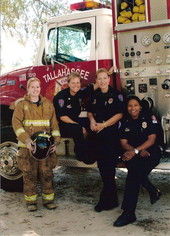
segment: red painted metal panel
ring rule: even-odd
[[[170,0],[167,0],[167,14],[169,20],[170,18]]]

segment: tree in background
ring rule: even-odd
[[[68,13],[69,11],[69,0],[21,0],[1,0],[0,7],[1,12],[0,17],[1,23],[0,30],[1,34],[0,41],[0,46],[2,48],[0,56],[1,61],[0,66],[0,74],[16,69],[21,67],[30,65],[31,61],[33,61],[34,56],[38,46],[43,24],[45,22],[51,17]],[[25,50],[29,47],[31,56],[26,53],[24,54]],[[14,48],[20,48],[18,53],[14,53]],[[11,53],[7,52],[4,48],[11,49]],[[20,55],[23,50],[22,55]],[[11,45],[14,44],[14,47]]]
[[[0,21],[1,19],[1,35],[5,34],[7,42],[9,37],[10,37],[16,41],[15,42],[26,47],[31,44],[32,58],[33,60],[36,49],[38,45],[40,36],[42,29],[43,23],[47,21],[49,18],[69,13],[70,11],[69,4],[70,6],[71,1],[67,0],[24,0],[1,0],[0,6],[1,10]],[[15,69],[23,66],[22,63],[22,59],[17,57],[15,54],[14,62],[10,63],[7,57],[5,63],[3,59],[3,53],[1,56],[2,58],[0,67],[0,71],[7,66],[11,69]],[[100,0],[101,3],[109,5],[110,1],[106,0]],[[10,59],[14,56],[11,50]],[[7,43],[2,40],[1,45],[3,49],[3,43]],[[9,70],[7,67],[5,71],[5,72]],[[76,0],[79,2],[84,0]],[[6,57],[7,52],[4,52]]]
[[[1,0],[1,22],[2,32],[4,33],[8,32],[12,37],[15,37],[18,42],[24,45],[30,37],[34,42],[36,46],[37,40],[40,36],[41,31],[43,23],[47,21],[47,19],[51,17],[68,13],[69,9],[68,0],[61,0],[63,1],[58,0],[52,1],[54,0]]]

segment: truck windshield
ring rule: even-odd
[[[90,56],[91,33],[91,24],[89,23],[84,23],[80,24],[66,26],[63,26],[58,28],[54,28],[49,31],[48,40],[48,58],[53,60],[54,62],[57,61],[63,63],[76,62],[85,61],[89,60]]]

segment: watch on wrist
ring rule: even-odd
[[[135,154],[139,154],[139,150],[135,149],[134,150]]]

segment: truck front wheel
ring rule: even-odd
[[[16,139],[15,135],[11,126],[6,126],[1,129],[1,135],[0,154],[0,172],[1,180],[0,178],[1,183],[0,188],[6,190],[6,191],[17,192],[22,192],[23,190],[23,184],[22,173],[18,168],[16,156],[17,152],[17,148]]]

